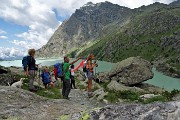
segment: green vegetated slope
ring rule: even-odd
[[[87,54],[91,53],[95,54],[96,58],[103,60],[112,62],[116,62],[127,58],[133,56],[140,56],[150,61],[152,61],[160,57],[164,58],[168,58],[170,63],[173,63],[175,67],[179,68],[180,64],[178,60],[179,60],[180,56],[180,8],[179,6],[173,7],[167,6],[169,7],[165,7],[158,9],[157,9],[150,11],[145,11],[140,13],[136,15],[123,26],[115,29],[112,33],[108,34],[102,38],[100,38],[100,41],[96,44],[87,49],[79,55],[87,56]]]

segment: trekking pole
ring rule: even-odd
[[[96,66],[95,68],[95,76],[96,74]]]
[[[38,79],[38,86],[40,90],[40,73],[41,69],[39,65],[41,64],[41,62],[38,66],[38,74],[39,72]]]

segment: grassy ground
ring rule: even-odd
[[[35,85],[35,88],[37,88],[37,92],[34,92],[35,94],[45,97],[52,99],[61,99],[62,98],[61,89],[60,89],[62,85],[61,86],[61,82],[58,82],[56,83],[54,88],[50,87],[50,86],[46,89],[37,85]],[[29,85],[28,87],[29,79],[27,79],[23,82],[23,86],[22,89],[30,91],[29,90]]]
[[[123,99],[123,101],[128,102],[135,102],[147,104],[147,103],[151,103],[157,101],[165,102],[172,101],[172,99],[175,95],[180,94],[180,91],[178,90],[174,90],[170,92],[166,91],[159,95],[155,97],[149,99],[143,100],[140,96],[144,94],[144,93],[139,92],[135,92],[127,90],[123,91],[117,91],[107,90],[107,89],[105,90],[109,92],[105,97],[105,99],[109,100],[108,101],[113,103],[118,102],[118,99]],[[157,93],[155,94],[156,93],[151,93],[157,95]]]

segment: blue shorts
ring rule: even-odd
[[[88,71],[87,74],[87,78],[92,80],[93,78],[94,80],[94,76],[93,72]]]

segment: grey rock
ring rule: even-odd
[[[145,100],[155,97],[160,96],[161,95],[148,94],[143,94],[145,95],[141,95],[140,98],[144,100]]]
[[[104,92],[104,90],[103,89],[99,89],[93,92],[93,99],[95,99],[95,98],[99,101],[104,99],[104,98],[108,93],[109,92]]]
[[[10,72],[10,70],[9,69],[2,66],[0,66],[0,76],[2,74],[6,74]]]
[[[112,80],[107,86],[107,87],[109,90],[120,91],[126,91],[127,90],[135,92],[146,92],[144,90],[138,87],[132,86],[133,87],[126,86],[122,84],[117,82],[117,81]]]
[[[115,66],[108,74],[110,79],[118,81],[126,85],[132,85],[136,84],[141,83],[152,78],[153,78],[152,66],[150,62],[139,57],[130,57],[118,63],[117,62]]]
[[[107,86],[107,87],[109,90],[122,91],[128,90],[129,89],[125,86],[121,84],[120,84],[116,81],[112,80]]]
[[[61,115],[77,113],[82,111],[83,110],[84,110],[82,106],[71,101],[62,99],[52,99],[52,100],[42,97],[39,96],[31,92],[16,88],[7,86],[0,86],[0,110],[0,119],[9,119],[14,118],[22,120],[33,120],[31,119],[38,120],[51,120],[58,119]]]
[[[147,105],[139,104],[124,104],[108,105],[98,110],[94,110],[89,112],[90,118],[92,120],[179,120],[180,118],[180,102],[169,102],[165,103],[157,102],[158,103],[145,104]]]

